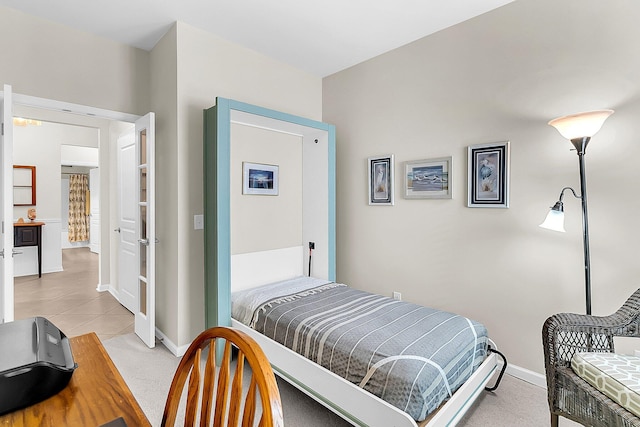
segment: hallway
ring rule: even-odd
[[[96,292],[98,280],[98,255],[90,252],[88,248],[63,249],[63,272],[43,274],[42,279],[35,275],[15,278],[15,320],[38,316],[46,317],[69,337],[95,332],[102,341],[117,336],[134,332],[134,315],[126,309],[108,292]]]

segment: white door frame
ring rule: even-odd
[[[81,105],[48,99],[14,93],[13,96],[13,103],[24,106],[57,111],[65,113],[117,121],[133,123],[140,118],[140,116],[131,114]]]
[[[2,264],[2,282],[0,300],[0,323],[14,321],[14,299],[13,232],[13,116],[12,109],[13,103],[11,86],[4,84],[1,100],[3,104],[1,121],[2,125],[2,135],[0,139],[2,143],[0,160],[2,164],[0,168],[2,175],[2,195],[0,199],[2,204],[2,224],[3,254],[0,260]]]
[[[29,107],[56,111],[68,114],[74,114],[108,120],[126,122],[135,124],[141,117],[137,115],[92,107],[83,105],[59,101],[27,95],[17,94],[12,94],[12,101],[11,105],[19,105]],[[14,306],[14,292],[13,279],[9,287],[5,287],[4,295],[11,298],[4,300],[4,305],[11,308],[3,309],[5,318],[8,319],[10,313],[10,319],[13,320]],[[9,219],[13,217],[13,203],[9,206],[1,206],[5,211],[11,212]],[[109,221],[104,220],[101,228],[108,226]],[[13,248],[13,233],[11,233],[10,247]],[[101,197],[108,197],[108,195],[101,195]]]

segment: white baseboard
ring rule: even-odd
[[[110,286],[109,286],[107,290],[117,301],[120,301],[119,296],[119,291],[114,288]]]
[[[37,247],[18,247],[17,250],[18,250],[24,253],[19,256],[25,256],[32,259],[25,260],[21,258],[14,257],[14,277],[21,277],[34,275],[38,275],[37,258]],[[45,254],[43,250],[42,256],[43,260],[41,268],[43,274],[60,272],[64,271],[63,267],[61,263],[61,258],[59,264],[56,260],[54,264],[45,262]]]
[[[111,289],[110,284],[102,284],[98,283],[96,287],[96,290],[99,292],[103,292],[112,290]],[[109,292],[112,294],[113,296],[113,292]],[[114,296],[115,298],[115,295]]]
[[[174,343],[160,330],[156,327],[156,336],[169,351],[177,357],[182,357],[185,353],[191,343],[182,346],[178,346]]]
[[[21,277],[29,276],[38,275],[37,267],[32,270],[22,271],[18,273],[14,274],[14,278]],[[42,268],[42,274],[54,273],[58,272],[62,272],[64,271],[61,265],[58,267],[48,268],[46,269]]]
[[[529,383],[536,386],[546,389],[546,379],[545,375],[529,370],[513,364],[508,364],[507,368],[505,373],[513,377],[520,379]],[[500,367],[502,365],[500,362]]]
[[[189,343],[183,346],[178,346],[173,343],[160,329],[156,328],[155,331],[155,335],[166,348],[173,354],[177,357],[182,357],[185,353],[191,343]],[[115,299],[119,301],[118,296],[119,292],[108,284],[98,284],[96,289],[100,292],[108,291]]]

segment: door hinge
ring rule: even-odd
[[[4,121],[1,125],[1,133],[4,137]]]

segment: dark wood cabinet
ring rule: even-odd
[[[42,243],[42,230],[43,222],[25,222],[21,223],[14,223],[14,247],[37,246],[38,274],[41,278],[41,265]]]

